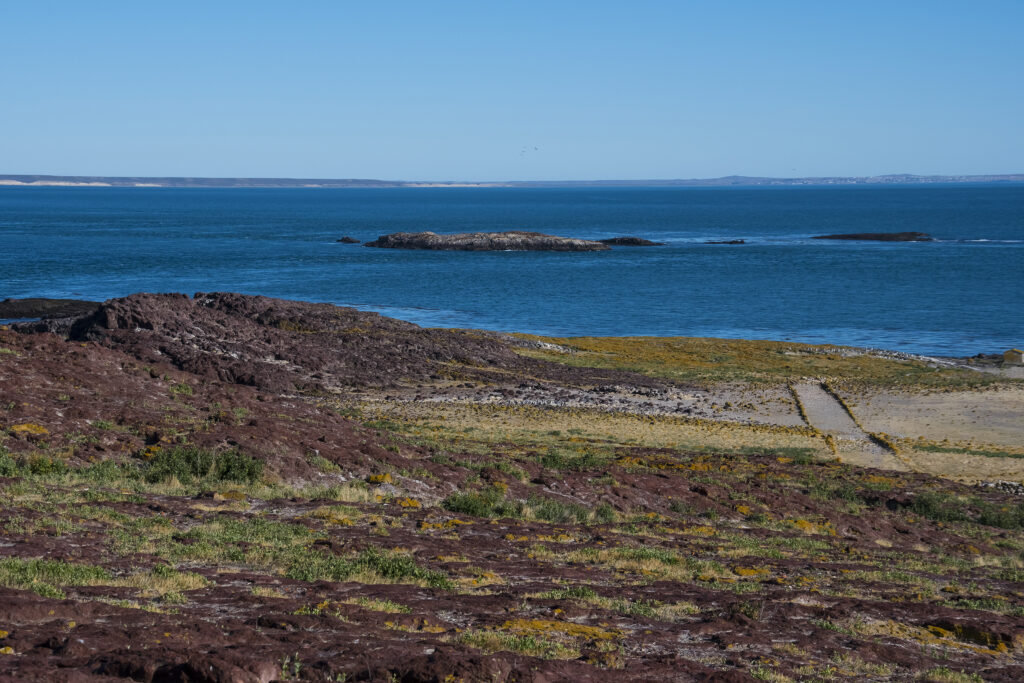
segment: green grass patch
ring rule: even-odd
[[[523,506],[521,502],[506,500],[503,488],[494,486],[474,492],[458,492],[450,495],[442,501],[441,506],[448,511],[477,517],[498,518],[521,518],[523,513]]]
[[[400,583],[421,583],[431,587],[451,590],[455,586],[445,573],[425,568],[416,563],[414,559],[408,556],[371,546],[354,557],[344,557],[321,552],[301,553],[287,569],[285,573],[289,578],[310,582],[323,580],[336,581],[344,581],[354,578],[365,578],[358,575],[370,574],[389,582]]]
[[[574,600],[585,600],[597,598],[599,593],[587,586],[580,585],[578,586],[573,586],[562,589],[554,589],[538,596],[542,598],[561,600],[567,599]]]
[[[537,459],[539,463],[546,468],[563,471],[576,471],[578,472],[605,468],[613,458],[609,455],[588,450],[581,452],[565,448],[551,447]]]
[[[579,650],[553,640],[529,634],[524,635],[488,630],[474,630],[462,633],[458,637],[458,642],[490,653],[503,651],[520,653],[525,655],[547,659],[574,659],[580,656]]]
[[[1003,505],[982,504],[977,520],[981,524],[1006,529],[1019,529],[1024,528],[1024,502],[1016,505],[1009,504]]]
[[[62,599],[66,596],[61,587],[83,585],[110,580],[111,576],[107,570],[93,565],[75,564],[57,560],[7,558],[0,561],[0,584],[9,587],[30,590],[44,597]]]
[[[1024,459],[1024,453],[975,449],[943,446],[932,444],[920,444],[912,443],[911,447],[919,451],[941,453],[975,455],[979,456],[995,458],[1009,458]]]
[[[219,453],[192,446],[180,446],[159,451],[144,468],[144,479],[150,483],[159,483],[173,478],[183,484],[189,484],[196,480],[210,479],[214,481],[228,481],[251,484],[260,479],[264,468],[264,463],[235,450],[225,451]]]
[[[591,512],[586,507],[573,503],[563,503],[554,499],[538,496],[532,496],[527,502],[527,512],[529,516],[547,522],[562,524],[569,524],[574,523],[585,524],[590,520]]]
[[[965,521],[969,519],[963,508],[963,503],[956,498],[947,494],[935,492],[923,492],[916,495],[910,505],[910,509],[917,514],[931,520],[941,522],[952,522]]]

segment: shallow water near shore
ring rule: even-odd
[[[954,356],[999,352],[1024,342],[1024,186],[947,185],[910,187],[469,189],[442,188],[318,189],[0,188],[0,296],[104,299],[141,291],[230,291],[355,306],[429,326],[466,327],[556,335],[668,335],[771,339],[845,344]],[[497,252],[479,253],[384,250],[335,243],[345,234],[364,242],[397,231],[465,232],[522,229],[593,240],[629,234],[663,242],[667,246],[584,253]],[[937,239],[929,243],[834,242],[810,239],[823,233],[925,231]],[[745,239],[744,245],[707,245],[706,240]]]

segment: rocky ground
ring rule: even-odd
[[[922,473],[853,466],[829,452],[827,431],[802,422],[801,384],[726,382],[648,372],[637,360],[601,366],[559,344],[422,328],[370,314],[327,306],[219,294],[191,297],[144,295],[108,302],[93,313],[0,332],[0,680],[258,681],[857,680],[1011,681],[1024,679],[1024,501],[1019,485],[974,486]],[[841,371],[842,357],[833,363],[840,378],[819,383],[863,430],[855,384]],[[889,370],[857,368],[876,396]],[[1014,461],[1011,443],[1004,450],[974,457]],[[926,398],[942,383],[921,369]],[[1013,392],[1016,385],[985,385],[976,391]],[[829,413],[838,430],[854,431],[840,414]],[[943,373],[946,386],[975,381]]]

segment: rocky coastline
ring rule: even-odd
[[[944,681],[947,671],[970,671],[994,682],[1024,678],[1024,615],[1018,606],[1024,511],[1020,485],[1007,467],[987,485],[970,485],[910,469],[927,458],[971,459],[970,468],[1019,463],[1015,448],[948,454],[912,448],[893,435],[878,436],[885,454],[858,455],[855,441],[826,431],[837,413],[870,430],[872,393],[844,402],[856,379],[905,383],[911,373],[927,388],[960,390],[988,375],[933,367],[921,360],[846,355],[846,349],[777,343],[690,339],[551,339],[463,330],[429,329],[355,309],[229,293],[139,294],[69,309],[36,303],[13,309],[43,320],[0,327],[0,679],[270,683],[276,680],[528,681],[791,680],[831,667],[851,679]],[[1016,388],[980,384],[985,406],[993,403]],[[874,457],[888,469],[859,465],[857,457]],[[972,425],[989,418],[969,410]],[[938,437],[928,447],[951,448]]]

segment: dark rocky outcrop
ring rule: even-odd
[[[8,299],[0,301],[0,319],[37,318],[54,318],[87,314],[93,312],[100,306],[99,302],[70,299],[29,298],[21,299]]]
[[[338,243],[349,244],[358,244],[361,242],[356,239],[349,236],[345,236],[335,241]]]
[[[274,391],[314,390],[341,385],[389,385],[401,378],[426,378],[442,364],[489,366],[513,362],[518,358],[509,348],[494,339],[421,328],[413,324],[349,308],[228,293],[198,294],[193,299],[183,294],[139,294],[107,301],[85,317],[15,325],[15,329],[56,332],[76,341],[92,341],[125,352],[145,362],[168,361],[180,369],[202,376]]]
[[[598,240],[601,244],[616,246],[664,246],[664,243],[652,241],[637,237],[628,236]]]
[[[733,240],[716,240],[706,241],[705,244],[720,245],[740,245],[745,244],[745,239],[735,239]]]
[[[933,241],[933,238],[928,234],[920,232],[897,232],[895,233],[859,233],[826,235],[813,237],[813,239],[848,240],[876,241],[897,242],[920,242]]]
[[[104,302],[84,316],[15,324],[12,329],[25,333],[51,332],[78,342],[93,342],[128,354],[147,364],[165,363],[205,378],[282,393],[331,391],[344,387],[393,387],[402,383],[428,381],[440,374],[492,381],[511,372],[555,379],[573,385],[623,381],[646,386],[661,384],[657,380],[619,371],[571,368],[518,355],[511,344],[497,336],[478,332],[426,328],[373,313],[326,304],[291,301],[230,293],[198,293],[193,298],[182,294],[137,294]]]
[[[483,232],[442,235],[431,232],[409,233],[401,232],[382,236],[363,246],[383,248],[434,250],[481,251],[597,251],[610,249],[607,245],[596,241],[562,237],[527,231],[508,231],[506,232]]]

